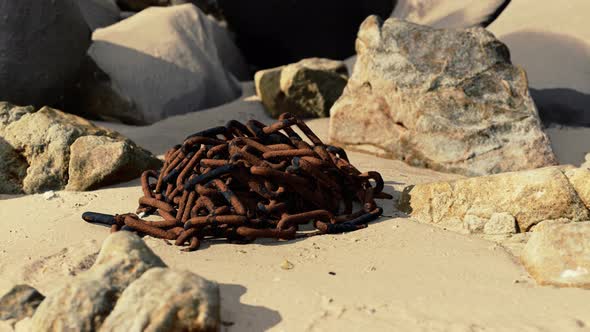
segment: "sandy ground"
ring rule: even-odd
[[[189,270],[221,283],[223,331],[385,331],[590,331],[590,291],[536,286],[514,258],[494,243],[422,225],[396,213],[392,201],[382,201],[386,215],[365,229],[342,235],[330,235],[289,242],[269,240],[243,245],[206,242],[198,252],[186,253],[159,240],[146,238],[146,242],[170,267]],[[93,192],[57,192],[54,198],[47,200],[41,195],[19,196],[0,196],[0,218],[3,231],[0,235],[0,295],[17,283],[29,283],[45,293],[64,283],[91,264],[108,232],[107,228],[85,223],[79,218],[84,211],[119,213],[135,210],[141,192],[138,180]],[[231,118],[242,120],[254,118],[270,122],[257,102],[240,100],[223,107],[168,119],[146,128],[107,124],[159,155],[192,132],[220,124]],[[410,167],[400,162],[350,152],[351,161],[362,170],[379,170],[385,178],[388,192],[395,193],[408,184],[458,177]],[[328,120],[312,120],[309,125],[322,137],[327,137]],[[285,259],[295,266],[290,270],[283,270],[280,266]],[[245,95],[252,94],[251,86],[246,84]]]

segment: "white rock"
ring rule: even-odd
[[[483,230],[484,234],[491,235],[516,234],[516,220],[511,214],[507,213],[495,213],[491,215],[489,221],[485,225]]]

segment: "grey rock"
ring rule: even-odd
[[[544,222],[535,229],[526,245],[522,254],[521,259],[526,269],[537,282],[542,285],[553,285],[563,287],[578,287],[590,289],[590,222],[580,222],[563,224],[558,222],[548,223]]]
[[[220,327],[220,307],[219,288],[217,284],[206,280],[188,271],[177,271],[160,268],[153,268],[146,272],[137,280],[125,289],[112,312],[106,319],[100,329],[101,332],[114,331],[218,331]]]
[[[516,220],[511,214],[503,212],[504,213],[493,213],[488,221],[485,225],[483,230],[484,234],[491,235],[506,235],[513,234],[517,233],[516,224]]]
[[[34,193],[67,188],[68,178],[72,180],[71,190],[84,190],[138,177],[145,166],[156,166],[161,164],[156,158],[144,150],[139,148],[118,133],[99,127],[80,117],[47,107],[36,111],[32,108],[14,107],[4,103],[0,110],[0,157],[0,179],[6,180],[0,187],[0,193]],[[88,151],[80,151],[79,146],[91,149],[91,140],[94,144],[110,142],[108,147],[94,148]],[[100,158],[96,153],[100,154],[101,149],[110,153],[118,152],[118,154]],[[108,138],[99,139],[85,138],[79,143],[74,143],[83,136],[103,136]],[[114,146],[124,146],[124,149],[115,150]],[[92,172],[88,171],[88,167],[97,168]],[[83,161],[79,158],[92,158]],[[70,172],[70,163],[73,167]]]
[[[580,193],[566,174],[573,169],[561,167],[547,167],[540,169],[483,176],[452,181],[421,184],[405,188],[401,196],[398,207],[418,221],[460,232],[464,230],[464,218],[469,215],[489,220],[496,214],[496,218],[503,218],[497,213],[506,213],[515,217],[519,232],[529,231],[535,224],[548,219],[566,218],[573,221],[590,220],[590,212],[585,204]],[[486,223],[489,232],[495,229],[496,225]]]
[[[471,176],[537,168],[557,164],[547,136],[542,130],[536,108],[529,94],[525,71],[511,64],[508,48],[483,28],[456,30],[434,29],[390,18],[384,23],[372,15],[361,25],[356,44],[358,56],[353,73],[342,96],[331,109],[330,138],[334,143],[402,160],[412,165]]]
[[[93,43],[88,52],[91,58],[106,76],[99,78],[100,85],[97,92],[89,93],[88,98],[113,97],[115,101],[85,100],[80,103],[93,106],[92,111],[84,111],[100,118],[114,118],[133,124],[149,124],[170,116],[192,112],[223,104],[238,98],[241,94],[241,88],[237,80],[225,66],[234,68],[239,60],[234,60],[240,55],[236,48],[232,46],[230,36],[212,19],[208,17],[192,4],[167,7],[150,7],[114,25],[95,31],[92,37]],[[107,109],[112,104],[124,109],[117,112]],[[155,33],[145,34],[146,25]],[[142,38],[129,38],[130,35]],[[104,87],[107,83],[111,88]]]
[[[255,76],[256,91],[267,111],[272,117],[277,118],[284,112],[289,112],[303,118],[329,117],[330,109],[336,100],[340,97],[348,79],[348,73],[344,62],[318,58],[309,58],[289,65],[258,71]]]
[[[147,151],[139,147],[129,140],[114,139],[107,136],[84,136],[77,139],[70,147],[70,153],[67,190],[83,191],[95,189],[107,185],[128,181],[139,177],[144,170],[151,169],[158,169],[162,166],[162,162]]]
[[[44,299],[45,297],[34,288],[28,285],[15,285],[10,291],[0,298],[0,320],[9,320],[13,319],[19,321],[27,317],[31,317],[37,308]]]
[[[81,12],[90,29],[93,31],[97,29],[111,25],[119,21],[120,17],[120,10],[117,6],[114,0],[79,0],[78,3]]]
[[[29,0],[15,1],[1,0],[0,5],[1,16],[0,21],[0,75],[0,100],[8,101],[17,104],[31,104],[41,106],[58,102],[67,94],[67,90],[73,85],[80,64],[90,43],[90,32],[75,0],[63,0],[47,1]]]
[[[32,331],[94,331],[99,329],[105,319],[112,310],[124,289],[148,270],[155,267],[165,267],[164,262],[150,250],[138,236],[129,232],[122,231],[110,235],[105,241],[94,265],[89,270],[79,274],[66,284],[50,293],[38,308],[32,319],[31,326]]]

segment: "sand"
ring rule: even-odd
[[[417,223],[396,213],[391,201],[382,201],[386,215],[365,229],[343,235],[329,235],[294,241],[261,240],[247,245],[206,242],[197,252],[185,253],[156,239],[146,238],[146,242],[170,267],[189,270],[221,283],[223,331],[385,331],[590,331],[590,291],[536,286],[513,256],[494,243]],[[0,235],[0,295],[17,283],[28,283],[45,293],[63,284],[90,265],[102,242],[108,235],[108,229],[83,222],[79,216],[85,211],[120,213],[135,210],[141,191],[136,180],[92,192],[57,192],[55,197],[47,199],[42,195],[18,196],[0,196],[0,216],[3,231]],[[270,123],[256,100],[243,99],[211,110],[170,118],[148,127],[135,127],[107,124],[159,155],[192,132],[223,123],[232,118],[243,120],[254,118]],[[387,160],[357,153],[350,153],[351,161],[362,170],[379,170],[386,181],[387,191],[394,194],[407,184],[456,178],[456,176],[408,166],[398,161]],[[322,119],[309,121],[310,126],[324,139],[327,135],[328,121]],[[282,270],[281,265],[286,259],[295,266],[290,270]],[[244,97],[252,94],[252,84],[245,84]]]

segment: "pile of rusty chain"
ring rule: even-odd
[[[164,165],[160,172],[148,170],[141,177],[143,195],[140,199],[137,214],[108,215],[86,211],[82,217],[86,222],[109,224],[113,233],[123,228],[166,240],[174,240],[178,246],[189,244],[185,251],[197,250],[203,238],[224,238],[230,241],[249,241],[260,238],[292,239],[298,237],[347,232],[362,228],[382,214],[382,209],[376,205],[375,199],[392,199],[391,195],[382,192],[384,185],[381,175],[376,172],[362,173],[349,163],[347,155],[343,149],[323,144],[304,122],[285,112],[278,122],[268,126],[252,119],[245,125],[235,120],[229,121],[226,125],[199,132],[186,138],[182,145],[175,146],[166,153]],[[139,218],[151,214],[158,214],[164,220],[150,221]],[[311,223],[316,231],[301,231],[300,226]],[[298,134],[295,127],[306,136],[309,143]]]

